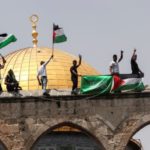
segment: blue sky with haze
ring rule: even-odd
[[[9,33],[13,33],[18,39],[18,41],[0,50],[3,55],[13,51],[23,48],[32,46],[31,25],[29,18],[32,14],[36,14],[40,17],[37,28],[39,35],[38,39],[39,41],[38,45],[41,47],[52,47],[52,24],[55,23],[63,28],[68,38],[67,42],[55,45],[56,48],[66,51],[75,55],[81,54],[83,55],[83,59],[94,67],[100,72],[104,74],[109,74],[109,64],[112,59],[112,54],[120,54],[120,49],[124,50],[124,57],[120,65],[120,73],[131,73],[130,60],[134,48],[137,49],[139,67],[145,74],[144,84],[150,84],[150,71],[149,67],[150,43],[150,0],[0,0],[1,4],[0,15],[1,20],[0,27],[0,33],[6,32]],[[149,142],[145,140],[150,139],[150,129],[148,126],[145,133],[144,129],[136,138],[142,138],[141,141],[144,142],[145,150],[149,150]]]

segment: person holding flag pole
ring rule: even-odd
[[[38,71],[37,75],[37,79],[40,86],[42,86],[42,90],[43,96],[50,96],[47,92],[46,88],[47,86],[48,79],[47,78],[46,67],[47,65],[53,57],[53,56],[52,54],[46,62],[45,61],[41,61],[40,64],[41,65]]]

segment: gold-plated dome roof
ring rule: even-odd
[[[19,83],[23,90],[38,90],[42,87],[38,85],[37,76],[37,72],[40,65],[40,61],[42,60],[44,61],[48,60],[51,55],[52,51],[51,49],[47,48],[26,48],[14,52],[9,54],[5,57],[6,61],[7,61],[5,67],[1,72],[2,76],[2,83],[3,89],[5,89],[4,80],[6,76],[9,69],[13,69],[14,72],[17,80],[19,81]],[[72,55],[60,50],[55,49],[54,55],[54,59],[47,65],[47,70],[48,82],[47,89],[69,89],[73,86],[72,85],[70,74],[70,68],[74,59],[78,60],[78,58]],[[88,65],[83,61],[82,62],[82,63],[78,70],[81,75],[97,75],[98,73],[97,71]],[[80,82],[79,85],[80,87]]]

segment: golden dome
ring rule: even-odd
[[[7,89],[6,88],[4,84],[4,79],[6,76],[9,69],[11,69],[14,71],[16,78],[19,82],[19,83],[23,90],[38,90],[42,87],[38,85],[37,76],[37,71],[40,65],[40,61],[42,60],[44,61],[48,60],[51,55],[52,51],[52,49],[46,48],[26,48],[11,53],[6,56],[5,58],[7,62],[6,63],[5,68],[1,70],[2,80],[2,85],[3,89]],[[78,58],[63,51],[55,49],[54,55],[54,59],[50,61],[50,62],[47,66],[47,72],[48,82],[47,89],[69,89],[73,86],[72,85],[70,74],[70,68],[74,59],[78,60]],[[88,65],[83,61],[82,62],[82,63],[78,70],[79,74],[84,75],[97,75],[98,73],[97,71]],[[79,87],[80,85],[80,80],[79,82]]]

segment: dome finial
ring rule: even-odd
[[[35,14],[33,14],[30,18],[30,20],[32,24],[32,33],[33,41],[32,39],[33,45],[33,47],[37,47],[38,39],[37,41],[38,32],[36,30],[36,25],[39,19],[39,17]]]

